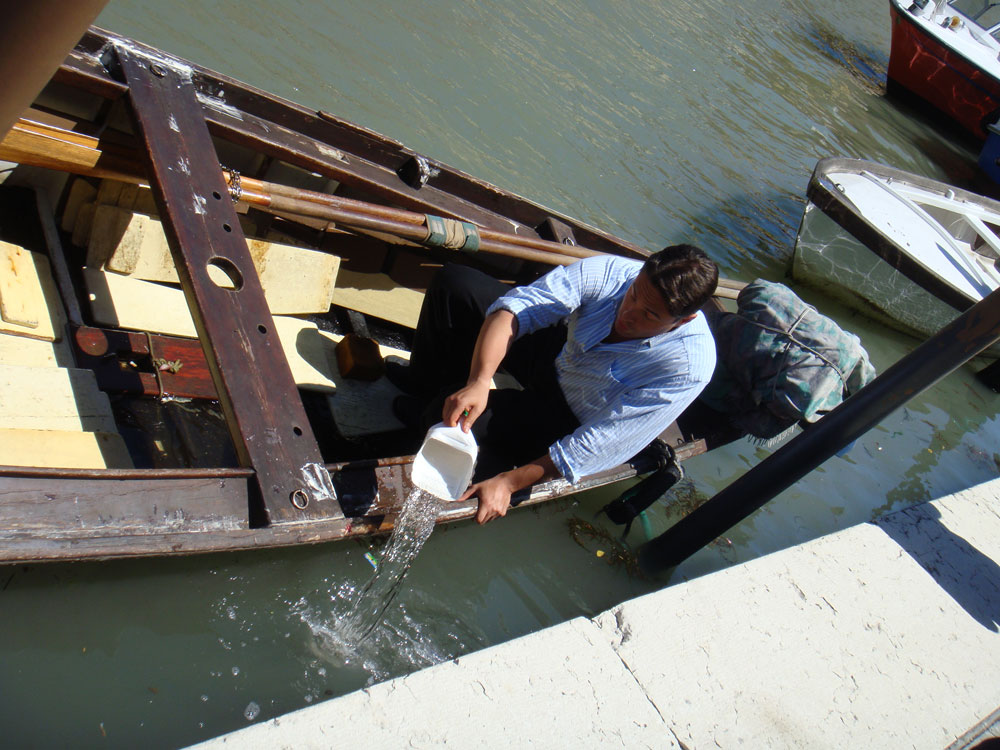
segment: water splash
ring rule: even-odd
[[[451,657],[434,645],[434,639],[425,635],[419,622],[402,611],[402,621],[397,623],[386,614],[401,590],[403,581],[416,556],[432,532],[442,505],[438,499],[415,488],[406,499],[389,540],[383,549],[372,577],[359,589],[349,582],[342,583],[331,595],[332,606],[325,612],[315,607],[309,607],[305,599],[300,600],[296,609],[301,620],[308,625],[315,638],[315,649],[320,657],[359,664],[377,680],[399,672],[434,664]]]

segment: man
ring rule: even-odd
[[[389,369],[389,378],[416,397],[399,397],[393,407],[409,423],[438,386],[452,384],[422,415],[424,428],[439,415],[445,424],[473,431],[482,449],[475,479],[462,498],[479,497],[479,524],[507,514],[513,493],[561,475],[571,482],[629,460],[677,418],[711,379],[715,363],[715,346],[704,316],[699,310],[715,291],[719,270],[703,251],[689,245],[675,245],[649,256],[645,263],[614,256],[598,256],[556,269],[529,285],[512,289],[471,268],[449,265],[434,279],[423,304],[408,369]],[[502,364],[524,389],[490,390],[490,382]]]

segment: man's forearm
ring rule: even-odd
[[[501,364],[518,332],[517,318],[509,311],[500,309],[488,316],[484,322],[479,334],[473,354],[469,378],[469,382],[489,383]]]
[[[504,473],[507,478],[512,491],[515,492],[526,487],[561,476],[549,455],[545,455],[535,460]]]

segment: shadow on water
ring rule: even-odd
[[[700,235],[697,239],[719,264],[724,275],[749,281],[756,277],[776,281],[784,281],[790,267],[796,236],[804,205],[804,198],[798,195],[769,193],[756,195],[748,194],[730,197],[723,203],[714,205],[693,218],[692,226],[697,227]],[[802,179],[803,191],[809,175],[805,173]]]
[[[937,583],[971,616],[989,630],[1000,633],[1000,566],[965,539],[951,531],[941,521],[941,513],[934,505],[926,504],[903,511],[889,520],[875,522],[935,579]]]
[[[814,23],[807,30],[807,38],[814,46],[817,52],[844,68],[872,94],[881,96],[885,91],[888,57],[883,50],[861,45],[844,38],[841,34],[829,26]]]

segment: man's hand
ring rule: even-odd
[[[491,380],[505,356],[518,331],[518,324],[514,315],[506,309],[500,309],[488,316],[483,324],[473,353],[467,385],[446,400],[442,412],[442,422],[451,427],[461,423],[462,428],[466,433],[486,408]]]
[[[532,462],[495,476],[472,485],[458,500],[463,501],[474,496],[479,496],[479,505],[476,518],[477,522],[482,524],[505,515],[511,506],[511,497],[514,492],[539,482],[561,476],[547,453]]]
[[[466,386],[450,396],[445,400],[442,412],[442,420],[446,426],[452,427],[461,424],[463,430],[467,433],[473,424],[486,408],[490,389],[489,381],[484,382],[472,381]]]
[[[511,495],[517,488],[510,486],[510,475],[505,472],[487,480],[472,485],[458,500],[463,501],[473,496],[479,496],[479,504],[476,519],[479,524],[483,524],[500,517],[505,516],[510,507]]]

